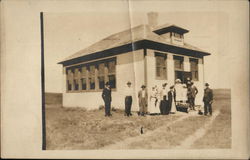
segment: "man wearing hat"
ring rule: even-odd
[[[123,115],[130,117],[128,116],[132,116],[131,111],[132,102],[133,88],[131,87],[131,83],[129,80],[127,83],[127,87],[125,89],[125,114]]]
[[[188,100],[190,107],[190,109],[195,110],[195,100],[197,93],[198,95],[198,90],[196,86],[195,87],[193,82],[189,82],[188,92],[187,97],[188,95]]]
[[[148,94],[146,88],[146,87],[147,86],[143,85],[140,87],[143,88],[139,91],[138,95],[139,101],[139,115],[144,116],[145,116],[145,115],[147,112],[147,106]]]
[[[205,83],[204,95],[203,99],[204,105],[204,115],[207,115],[209,111],[210,115],[212,115],[212,109],[213,97],[213,93],[212,89],[209,88],[209,84],[207,83]]]
[[[112,116],[110,112],[112,98],[111,95],[111,90],[109,82],[106,82],[105,84],[105,88],[103,89],[102,96],[103,99],[105,104],[105,117],[108,116],[108,117]]]

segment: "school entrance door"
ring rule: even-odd
[[[191,80],[192,76],[191,72],[181,71],[175,71],[175,80],[178,79],[180,79],[182,83],[186,83],[188,76]]]

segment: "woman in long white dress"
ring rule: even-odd
[[[149,110],[150,114],[158,114],[160,113],[159,104],[161,104],[157,101],[159,101],[158,98],[159,94],[157,88],[157,86],[153,87],[152,88],[152,89],[150,97],[150,105]]]
[[[170,108],[170,113],[174,114],[177,110],[176,109],[176,103],[175,105],[176,101],[176,94],[174,88],[174,86],[172,86],[171,85],[170,90],[168,93],[169,106],[171,109]]]

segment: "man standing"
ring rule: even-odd
[[[123,115],[130,117],[128,116],[132,116],[131,111],[132,100],[133,88],[131,86],[131,82],[129,82],[131,81],[127,82],[127,86],[125,90],[125,114]]]
[[[198,95],[198,90],[194,84],[194,82],[191,82],[191,90],[192,98],[191,99],[192,109],[195,110],[195,100],[197,93]]]
[[[208,111],[209,112],[211,116],[212,114],[212,109],[213,97],[213,93],[212,89],[209,88],[209,84],[207,83],[205,83],[204,95],[203,99],[204,105],[204,115],[207,115]]]
[[[111,95],[111,90],[109,82],[106,82],[105,84],[105,88],[103,89],[102,96],[103,99],[105,104],[105,117],[108,116],[108,117],[112,116],[110,112],[112,98]]]
[[[195,110],[195,100],[197,93],[198,95],[198,90],[196,86],[195,87],[193,82],[190,82],[190,85],[188,89],[188,100],[190,105],[190,109]]]
[[[139,115],[144,116],[145,116],[145,115],[147,112],[147,106],[148,94],[146,88],[146,87],[147,86],[143,85],[140,87],[143,88],[139,91],[138,95],[139,101]]]

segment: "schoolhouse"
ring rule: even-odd
[[[204,57],[211,54],[185,42],[184,37],[188,30],[173,24],[166,24],[158,26],[157,21],[158,14],[151,11],[148,15],[148,24],[140,25],[112,35],[68,57],[59,63],[63,68],[63,107],[84,107],[88,109],[95,109],[104,104],[101,95],[105,82],[110,82],[112,90],[112,106],[116,108],[124,108],[124,100],[123,91],[128,81],[132,82],[132,86],[134,91],[133,99],[132,110],[139,110],[137,94],[143,84],[147,86],[149,93],[152,87],[156,85],[160,88],[163,83],[168,83],[167,88],[174,84],[177,78],[185,82],[187,77],[191,78],[199,92],[196,99],[196,104],[202,104],[203,89],[204,83]]]

